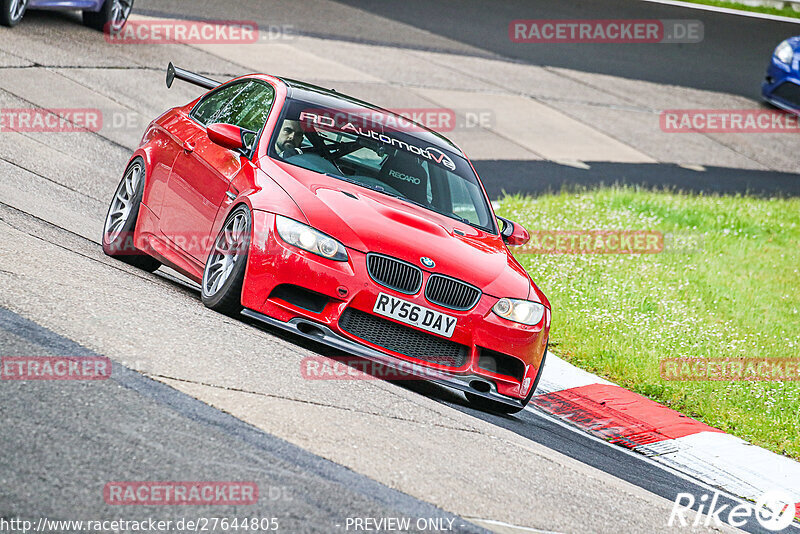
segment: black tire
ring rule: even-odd
[[[145,164],[142,158],[137,157],[128,166],[110,204],[104,226],[103,235],[101,240],[104,253],[109,256],[149,272],[153,272],[159,268],[161,263],[135,247],[134,233],[145,186]],[[112,218],[112,214],[118,213],[124,201],[120,195],[128,198],[129,207],[126,215]],[[135,185],[126,189],[126,181],[130,186],[129,178],[136,172],[140,173],[139,178],[135,180]],[[132,190],[133,194],[128,193]]]
[[[21,21],[27,8],[28,0],[0,0],[0,24],[9,27],[14,27]]]
[[[238,316],[243,308],[241,301],[242,290],[251,240],[252,224],[252,216],[247,206],[239,205],[231,211],[221,229],[208,256],[201,283],[202,292],[201,296],[203,304],[209,308],[220,313],[234,317]],[[215,268],[225,270],[224,266],[220,266],[220,262],[225,262],[228,258],[232,258],[233,263],[227,275],[219,281],[220,274],[215,275]],[[240,232],[236,223],[243,221],[244,226]]]
[[[105,32],[109,29],[113,29],[113,31],[120,31],[125,25],[133,6],[133,0],[106,0],[99,12],[82,11],[83,23],[87,26],[96,30]],[[117,15],[116,9],[122,9],[121,14]]]
[[[510,415],[515,414],[523,410],[529,403],[538,386],[544,368],[546,356],[549,346],[549,339],[544,354],[538,370],[537,375],[526,397],[522,402],[522,406],[512,406],[501,403],[471,393],[465,392],[465,396],[472,406],[479,410]]]

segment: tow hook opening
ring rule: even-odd
[[[469,386],[479,392],[484,393],[489,393],[491,390],[491,386],[488,382],[481,380],[473,380],[469,382]]]
[[[303,322],[297,322],[297,328],[301,333],[315,337],[323,338],[325,335],[324,331],[319,327],[311,323]]]

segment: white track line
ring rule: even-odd
[[[789,17],[740,10],[692,3],[683,2],[672,0],[642,0],[642,1],[673,6],[719,13],[743,16],[789,23],[800,24],[800,19]]]
[[[751,505],[753,503],[731,493],[727,489],[712,486],[699,479],[678,470],[668,465],[656,461],[642,454],[632,450],[612,444],[602,439],[565,422],[545,412],[528,405],[524,410],[560,426],[573,432],[605,445],[641,461],[645,462],[660,469],[670,473],[694,485],[704,488],[711,494],[715,492],[728,498],[740,504],[747,504]],[[795,521],[784,532],[790,528],[797,532],[800,532],[800,525]]]
[[[462,516],[465,519],[471,522],[481,524],[481,523],[495,526],[502,527],[506,530],[513,530],[521,532],[530,532],[538,534],[561,534],[555,531],[542,530],[530,527],[525,527],[511,524],[500,521]]]
[[[767,490],[782,489],[796,499],[800,498],[800,488],[795,487],[800,477],[800,463],[750,444],[741,439],[728,434],[704,431],[679,438],[665,440],[654,444],[637,446],[632,450],[612,444],[607,441],[552,414],[529,405],[527,411],[577,433],[638,458],[708,490],[721,493],[742,503],[742,499],[754,501]],[[539,396],[597,383],[616,385],[593,374],[580,369],[549,352],[543,375],[536,392]],[[793,523],[793,528],[800,532],[800,525]]]

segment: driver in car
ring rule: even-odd
[[[300,148],[304,136],[300,121],[297,120],[285,119],[278,134],[275,145],[275,149],[281,158],[285,159],[292,156],[303,153]]]

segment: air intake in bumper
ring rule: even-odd
[[[468,360],[470,350],[467,346],[456,343],[352,308],[347,308],[339,320],[339,328],[358,338],[391,351],[435,364],[457,368],[464,366]]]
[[[777,97],[792,105],[795,108],[800,109],[800,86],[791,82],[784,82],[773,91],[773,96]]]

